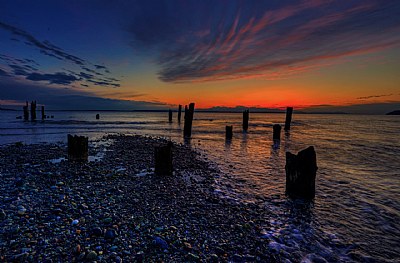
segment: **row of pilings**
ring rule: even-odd
[[[25,105],[23,107],[23,118],[26,121],[32,120],[30,121],[36,121],[37,119],[37,111],[36,113],[37,104],[36,100],[34,101],[32,101],[30,105],[30,112],[29,109],[29,104],[27,100]],[[41,119],[43,120],[47,118],[50,118],[50,116],[46,115],[45,112],[45,107],[43,106],[41,106]],[[52,119],[55,116],[51,116]],[[16,117],[18,118],[22,118],[22,117]]]
[[[285,167],[286,179],[286,187],[285,192],[290,198],[312,200],[315,196],[315,183],[317,168],[316,154],[313,145],[295,154],[286,151],[286,163]],[[167,144],[154,147],[154,159],[155,175],[160,176],[173,176],[173,144],[170,140]],[[88,137],[68,135],[68,159],[71,161],[88,161]],[[186,139],[191,137],[195,104],[191,103],[185,106],[184,125],[184,131],[183,135]],[[293,112],[293,107],[287,107],[284,130],[289,131]],[[273,124],[273,141],[280,140],[281,124]],[[242,125],[243,131],[247,131],[249,126],[249,110],[243,111],[243,121]],[[233,126],[226,126],[226,139],[232,139],[233,133]],[[172,111],[169,109],[168,116],[169,122],[172,122]],[[178,121],[181,119],[181,113],[182,106],[179,104]]]

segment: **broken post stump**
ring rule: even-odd
[[[32,101],[31,104],[31,121],[35,121],[36,119],[36,101]]]
[[[45,113],[45,109],[44,106],[41,106],[41,118],[43,121],[46,117]]]
[[[29,120],[29,114],[28,103],[26,100],[26,104],[27,105],[23,106],[24,116],[24,120],[27,121]]]
[[[290,129],[291,121],[292,119],[293,107],[287,107],[286,112],[286,117],[284,130],[287,131],[291,130]]]
[[[246,131],[248,130],[249,114],[249,110],[245,110],[243,113],[243,130]]]
[[[279,141],[280,140],[281,132],[281,125],[277,124],[274,124],[273,127],[273,139],[274,141],[277,140]]]
[[[169,123],[172,123],[172,111],[173,110],[169,109]]]
[[[296,155],[286,151],[286,164],[285,168],[286,174],[286,193],[289,197],[294,198],[313,199],[315,196],[315,184],[316,172],[318,168],[316,161],[316,153],[313,146],[311,146],[301,151]]]
[[[226,126],[226,139],[232,139],[233,135],[233,126]]]
[[[181,121],[181,117],[182,105],[179,105],[178,110],[178,123],[182,122]]]
[[[100,119],[100,115],[98,114],[96,114],[96,119],[99,120]]]
[[[68,159],[71,161],[87,161],[88,159],[88,137],[80,136],[75,135],[75,136],[68,134]]]
[[[190,103],[189,105],[189,109],[186,105],[185,108],[184,125],[184,136],[187,137],[191,137],[192,128],[192,124],[194,112],[194,108],[195,104],[194,103]]]
[[[160,146],[156,146],[155,149],[155,175],[172,175],[173,171],[173,167],[172,160],[173,160],[172,153],[172,145],[173,145],[171,141],[170,141],[166,144],[168,145]]]

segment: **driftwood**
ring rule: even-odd
[[[286,151],[286,164],[285,168],[286,174],[286,193],[289,197],[294,198],[313,199],[315,196],[315,181],[317,169],[318,169],[316,161],[316,154],[314,148],[311,146],[301,151],[296,155]]]

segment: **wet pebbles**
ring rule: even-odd
[[[256,205],[235,203],[216,195],[213,188],[214,176],[219,172],[187,146],[175,144],[173,148],[174,164],[174,176],[162,177],[153,175],[154,146],[167,143],[163,139],[134,136],[107,136],[104,141],[110,142],[102,159],[86,163],[72,163],[65,160],[67,150],[65,144],[13,145],[0,147],[0,261],[53,262],[80,261],[115,262],[165,261],[226,262],[279,261],[279,254],[275,253],[260,233],[261,227],[269,224],[268,212]],[[101,149],[92,147],[90,155],[94,155]],[[56,159],[61,162],[49,162]]]

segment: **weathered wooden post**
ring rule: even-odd
[[[41,106],[41,118],[43,121],[46,117],[45,112],[45,107],[43,106]]]
[[[178,110],[178,123],[182,122],[181,121],[181,117],[182,105],[179,105]]]
[[[245,110],[243,113],[243,130],[246,131],[248,130],[249,114],[249,110]]]
[[[291,121],[292,119],[293,107],[287,107],[286,112],[286,117],[284,130],[287,131],[291,130],[290,129]]]
[[[273,127],[273,140],[276,141],[280,141],[281,131],[281,125],[277,124],[274,124]]]
[[[98,114],[96,114],[96,119],[99,120],[100,119],[100,115]]]
[[[31,121],[35,121],[36,119],[36,101],[32,101],[31,104]]]
[[[226,139],[230,140],[231,138],[232,140],[233,134],[233,126],[226,126]]]
[[[155,149],[155,175],[172,175],[173,171],[173,167],[172,160],[173,162],[172,152],[172,148],[173,144],[170,140],[167,144],[168,145],[160,146],[156,146]]]
[[[286,151],[286,164],[285,168],[286,174],[286,193],[289,197],[294,198],[313,199],[315,196],[315,184],[316,172],[318,168],[316,161],[316,154],[313,146],[311,146],[301,151],[296,155]]]
[[[23,105],[24,116],[24,120],[27,121],[29,120],[29,112],[28,105],[28,101],[26,101],[26,105],[24,107]]]
[[[190,102],[189,107],[188,109],[186,105],[185,108],[184,125],[184,136],[187,137],[191,137],[192,128],[192,124],[194,112],[194,108],[195,104]]]
[[[88,159],[88,137],[80,136],[75,135],[75,136],[68,134],[68,159],[71,161],[87,161]]]
[[[169,109],[169,123],[172,123],[172,111],[173,110]]]

